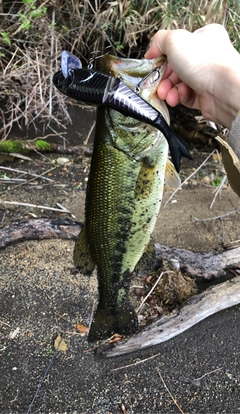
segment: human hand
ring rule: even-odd
[[[168,65],[162,80],[159,86],[158,93],[160,99],[166,100],[170,106],[175,106],[180,103],[190,108],[200,109],[205,118],[230,128],[232,122],[235,118],[240,107],[240,55],[234,48],[231,43],[227,33],[223,26],[216,24],[212,24],[199,29],[192,33],[185,30],[161,30],[154,35],[150,47],[145,55],[146,58],[151,59],[162,54],[167,55]]]

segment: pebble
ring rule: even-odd
[[[63,165],[69,162],[69,159],[65,157],[60,157],[56,159],[56,163],[59,165]]]

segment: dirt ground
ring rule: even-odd
[[[114,413],[240,413],[240,366],[239,362],[240,340],[240,304],[212,316],[180,335],[160,345],[125,356],[109,358],[97,355],[87,341],[87,336],[76,329],[76,324],[89,325],[93,305],[97,299],[96,277],[88,278],[74,272],[72,258],[74,241],[58,240],[36,241],[29,240],[12,245],[0,251],[0,287],[1,291],[0,312],[0,350],[1,364],[0,387],[0,413],[12,413],[102,413],[107,414]],[[200,252],[217,251],[235,245],[240,238],[239,212],[217,219],[213,218],[240,208],[239,198],[225,186],[210,209],[215,189],[205,177],[216,179],[216,172],[219,168],[218,161],[211,160],[164,206],[172,192],[166,191],[153,238],[163,244]],[[84,201],[90,157],[80,156],[69,157],[69,163],[64,165],[56,164],[57,155],[44,156],[34,155],[31,162],[19,160],[6,165],[10,167],[41,174],[54,167],[46,176],[55,182],[49,182],[37,178],[14,189],[14,184],[2,184],[0,197],[6,201],[15,201],[55,207],[58,202],[68,209],[79,221],[83,221]],[[37,217],[70,217],[66,214],[28,207],[0,205],[0,220],[3,226],[15,220]],[[194,155],[194,161],[183,160],[182,168],[182,178],[187,177],[208,155],[202,152]],[[54,339],[63,332],[66,350],[54,352]],[[7,172],[9,177],[15,177],[20,175]],[[195,221],[211,217],[210,221]],[[6,172],[0,169],[1,175]]]

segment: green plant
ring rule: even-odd
[[[52,348],[48,348],[46,353],[48,354],[46,355],[52,356],[54,354],[54,350]]]
[[[211,181],[211,185],[217,187],[221,184],[222,180],[222,176],[221,178],[218,174],[218,171],[216,171],[216,173],[215,178]]]
[[[11,45],[11,41],[8,33],[4,32],[0,32],[1,35],[3,39],[9,46]],[[3,56],[6,54],[2,54]]]

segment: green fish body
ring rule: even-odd
[[[111,336],[115,332],[125,335],[132,334],[138,330],[138,321],[137,316],[128,298],[131,274],[147,246],[154,228],[161,203],[164,183],[164,178],[168,155],[168,144],[162,133],[151,126],[142,123],[130,117],[126,117],[112,109],[103,107],[99,107],[97,111],[96,131],[85,205],[85,226],[78,238],[74,252],[74,263],[84,274],[90,274],[96,264],[99,284],[99,303],[90,328],[89,340],[93,341]],[[121,60],[107,55],[107,63],[104,67],[105,72],[117,75],[121,74],[125,82],[133,89],[140,80],[160,63],[157,59],[150,61],[125,59]],[[140,95],[159,110],[164,111],[164,116],[168,118],[167,109],[157,97],[156,89],[160,81],[157,77],[157,73],[153,73],[140,84]],[[131,68],[138,62],[136,74],[130,76]],[[138,65],[144,61],[147,68],[141,71]],[[122,60],[126,66],[125,73],[122,67]]]

